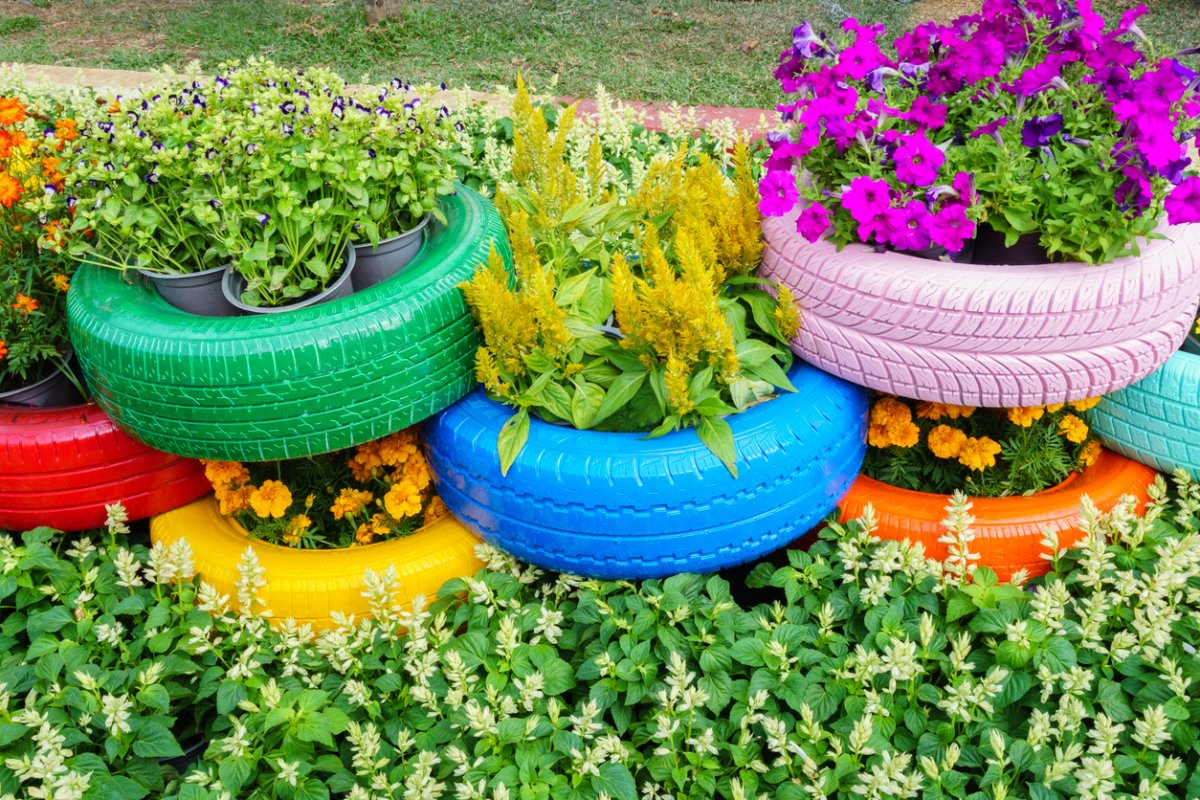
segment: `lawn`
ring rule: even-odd
[[[259,55],[289,64],[331,66],[352,79],[402,77],[481,89],[511,83],[519,70],[542,89],[557,75],[557,94],[591,96],[599,82],[620,98],[702,104],[771,107],[778,95],[770,70],[796,22],[806,17],[830,28],[845,16],[882,21],[892,30],[930,18],[948,19],[971,8],[971,0],[918,0],[908,5],[889,0],[624,0],[620,2],[527,0],[408,0],[403,17],[372,30],[366,30],[359,0],[0,0],[0,60],[145,70],[165,64],[178,67],[196,58],[207,68],[223,60]],[[1145,27],[1169,49],[1200,45],[1200,0],[1148,0],[1153,13]],[[1106,12],[1129,6],[1129,2],[1101,2]]]

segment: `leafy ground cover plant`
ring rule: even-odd
[[[637,583],[596,581],[542,573],[484,546],[489,569],[447,585],[438,600],[401,611],[394,603],[395,573],[368,574],[365,587],[375,615],[319,634],[290,622],[269,627],[255,595],[268,579],[250,550],[242,560],[237,598],[220,597],[191,578],[186,543],[167,553],[123,540],[66,543],[44,530],[0,540],[0,637],[0,793],[78,797],[91,788],[113,796],[430,798],[775,798],[1147,798],[1191,797],[1200,792],[1197,750],[1200,611],[1200,487],[1181,474],[1174,498],[1160,480],[1144,518],[1125,503],[1103,516],[1086,502],[1081,510],[1082,547],[1048,557],[1052,572],[1030,586],[1003,585],[973,564],[970,503],[961,493],[951,502],[946,523],[952,556],[945,564],[927,559],[919,546],[871,537],[872,519],[831,526],[808,551],[790,551],[787,566],[758,565],[749,582],[780,593],[773,603],[743,609],[721,578],[689,575]],[[177,752],[170,722],[183,709],[206,720],[207,748],[182,778],[155,759]]]
[[[775,73],[789,99],[779,107],[790,128],[771,137],[773,155],[761,185],[764,214],[782,215],[804,198],[797,230],[811,241],[828,234],[840,247],[854,240],[902,250],[923,250],[935,244],[957,253],[972,236],[977,223],[987,223],[1013,244],[1020,234],[1035,233],[1051,257],[1103,263],[1137,249],[1137,238],[1151,236],[1165,210],[1169,223],[1200,222],[1200,177],[1190,170],[1186,149],[1200,118],[1197,74],[1150,44],[1136,23],[1146,9],[1139,5],[1110,27],[1088,2],[985,0],[980,13],[961,17],[948,24],[924,23],[898,36],[885,51],[882,28],[847,19],[836,36],[827,36],[802,23]]]
[[[498,256],[462,288],[486,339],[476,358],[478,378],[492,397],[518,409],[499,435],[502,470],[507,470],[527,440],[530,414],[583,429],[648,432],[652,436],[694,426],[703,442],[736,474],[732,431],[724,418],[791,386],[785,374],[792,358],[785,344],[799,324],[787,289],[773,298],[753,275],[762,249],[750,157],[744,145],[735,150],[732,180],[707,156],[689,168],[687,146],[653,162],[634,191],[626,195],[611,185],[599,138],[594,138],[582,173],[576,170],[567,154],[574,109],[564,111],[552,134],[543,111],[533,107],[522,83],[514,102],[513,184],[499,186],[495,197],[512,239],[517,280],[513,284]]]
[[[249,463],[205,461],[206,476],[212,482],[221,513],[240,522],[252,536],[277,544],[299,548],[335,548],[365,545],[407,535],[448,512],[434,492],[430,468],[421,449],[419,430],[411,428],[351,449],[286,461]]]
[[[1044,406],[1003,409],[987,409],[910,400],[884,395],[873,401],[868,425],[868,449],[863,469],[864,474],[888,484],[914,490],[947,495],[960,490],[977,497],[1028,495],[1056,486],[1072,474],[1094,463],[1102,447],[1087,424],[1087,412],[1099,402],[1099,398]]]
[[[70,225],[71,210],[64,194],[64,146],[77,137],[76,123],[62,104],[42,98],[35,104],[17,96],[0,96],[0,392],[35,382],[63,365],[68,341],[64,297],[70,283],[71,261],[62,255],[65,228]]]
[[[338,75],[323,69],[289,70],[265,61],[221,65],[217,76],[170,83],[148,95],[113,100],[108,118],[83,126],[72,193],[78,196],[80,212],[74,228],[94,231],[92,239],[79,239],[74,254],[121,270],[133,266],[169,273],[188,273],[230,262],[247,278],[243,301],[252,305],[278,305],[325,289],[339,271],[346,246],[353,241],[377,242],[411,227],[426,213],[438,213],[437,199],[453,189],[445,147],[449,111],[424,102],[398,79],[382,89],[351,90]]]

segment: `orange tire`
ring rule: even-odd
[[[418,593],[432,602],[438,590],[449,579],[470,576],[483,566],[473,551],[480,540],[449,513],[408,536],[359,547],[331,550],[301,550],[252,539],[239,523],[220,514],[216,499],[211,495],[183,507],[151,518],[151,541],[168,545],[186,537],[192,548],[196,572],[222,594],[236,597],[239,561],[248,546],[254,549],[264,570],[266,585],[259,593],[278,623],[290,617],[319,629],[333,626],[332,611],[361,618],[369,612],[368,600],[362,597],[364,572],[368,568],[380,574],[393,565],[401,583],[394,600],[407,610]]]
[[[1081,499],[1086,493],[1102,512],[1111,509],[1124,494],[1136,497],[1141,512],[1149,498],[1147,491],[1156,478],[1156,471],[1105,449],[1093,465],[1055,487],[1031,496],[971,499],[975,538],[970,549],[981,557],[975,564],[993,569],[1001,581],[1008,581],[1013,573],[1023,568],[1033,577],[1047,573],[1050,564],[1041,558],[1044,527],[1056,531],[1061,546],[1075,546],[1082,538],[1077,519]],[[906,490],[860,475],[840,504],[842,522],[862,516],[868,502],[873,506],[879,526],[874,534],[882,538],[920,542],[929,556],[943,561],[948,555],[948,545],[937,542],[946,532],[941,523],[946,517],[950,496]]]

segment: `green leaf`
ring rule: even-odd
[[[131,779],[120,775],[95,775],[90,790],[86,797],[102,800],[139,800],[149,794],[149,790]]]
[[[183,755],[183,751],[179,746],[175,738],[161,723],[152,720],[144,723],[139,731],[133,745],[134,754],[141,757],[158,758],[170,758]]]
[[[498,452],[501,464],[501,474],[505,475],[526,443],[529,434],[530,422],[528,410],[523,408],[505,422],[499,434],[498,441]]]
[[[217,709],[219,714],[224,715],[231,713],[236,708],[238,703],[247,698],[247,693],[244,686],[234,681],[226,681],[221,683],[217,691]]]
[[[617,763],[607,763],[600,766],[599,775],[593,777],[592,784],[597,792],[605,792],[614,800],[637,800],[637,794],[634,780],[630,772],[624,765]]]
[[[609,418],[612,414],[621,409],[635,396],[645,381],[646,372],[623,373],[614,379],[604,395],[603,399],[593,416],[591,425],[596,426]]]
[[[221,783],[226,790],[237,796],[240,790],[252,774],[252,767],[248,758],[230,758],[221,762],[218,769],[218,773]]]
[[[1034,665],[1038,667],[1045,665],[1055,674],[1061,674],[1076,666],[1077,662],[1074,647],[1064,638],[1060,636],[1053,636],[1046,640],[1038,649],[1034,657]]]
[[[733,433],[729,423],[722,419],[711,417],[702,417],[696,429],[700,439],[726,467],[735,479],[738,475],[736,463],[737,456]]]
[[[578,378],[574,381],[575,391],[572,398],[571,409],[571,421],[576,429],[583,430],[591,428],[598,411],[605,397],[604,389],[598,385]]]

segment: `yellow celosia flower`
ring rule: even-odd
[[[340,520],[346,517],[353,517],[360,513],[364,507],[374,499],[374,495],[368,491],[349,488],[342,488],[330,509],[333,519]]]
[[[995,466],[995,456],[1000,453],[1001,447],[998,443],[988,437],[969,437],[963,443],[958,459],[961,464],[972,470],[979,471]]]
[[[413,482],[406,479],[402,479],[392,486],[383,498],[384,508],[394,519],[399,520],[421,513],[422,503],[421,492]]]
[[[774,319],[784,338],[791,339],[795,337],[801,325],[799,313],[796,307],[794,296],[789,287],[785,286],[780,286],[777,292]]]
[[[1080,467],[1090,467],[1097,461],[1102,449],[1100,441],[1092,440],[1086,444],[1080,453],[1079,460]]]
[[[680,359],[670,358],[667,363],[664,379],[668,402],[675,413],[681,416],[691,413],[695,408],[690,396],[689,385],[690,373],[687,367]]]
[[[1077,444],[1082,442],[1087,438],[1089,431],[1087,424],[1080,418],[1072,414],[1067,414],[1062,419],[1059,425],[1058,432],[1070,441]]]
[[[1042,406],[1036,406],[1032,407],[1021,407],[1011,408],[1007,410],[1007,416],[1010,422],[1023,427],[1028,427],[1032,426],[1033,422],[1041,418],[1045,413],[1046,409]]]
[[[282,517],[292,502],[292,495],[287,486],[278,480],[267,480],[250,494],[249,503],[255,514],[261,518],[278,518]]]
[[[1101,397],[1098,396],[1071,402],[1070,405],[1075,411],[1084,412],[1096,406],[1100,402]]]
[[[937,426],[930,431],[927,438],[928,447],[935,457],[946,459],[958,458],[968,437],[965,431],[943,424]]]

